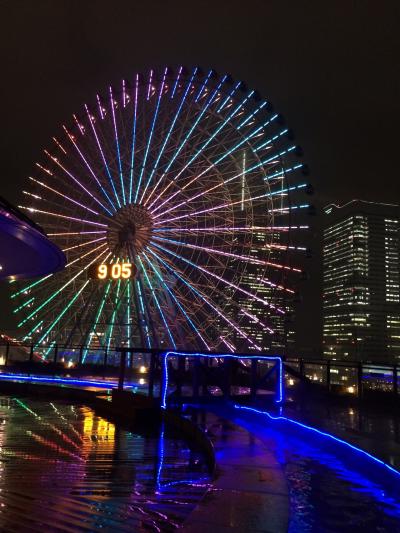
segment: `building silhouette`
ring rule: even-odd
[[[326,214],[323,236],[323,352],[325,357],[336,359],[395,362],[400,360],[399,226],[400,210],[399,205],[377,203],[358,200],[353,200],[343,205],[330,204],[324,210]]]

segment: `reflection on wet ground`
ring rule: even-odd
[[[286,432],[284,427],[268,419],[264,415],[250,416],[240,414],[235,416],[235,421],[250,430],[261,439],[274,454],[284,470],[288,485],[290,504],[289,533],[308,532],[351,532],[366,531],[392,532],[400,531],[400,493],[398,489],[380,483],[371,481],[368,471],[361,471],[357,456],[350,452],[334,454],[332,447],[326,447],[311,434],[306,438],[303,432],[297,438],[293,431]]]
[[[285,409],[285,415],[319,428],[345,439],[377,456],[391,465],[400,470],[400,415],[381,406],[376,408],[372,406],[335,404],[323,402],[305,403],[300,402],[294,407]]]
[[[0,531],[139,531],[171,531],[180,525],[193,508],[206,489],[209,479],[203,455],[189,448],[186,442],[168,434],[162,428],[154,433],[127,431],[94,414],[92,408],[25,398],[0,397]]]

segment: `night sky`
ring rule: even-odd
[[[111,83],[119,83],[121,78],[130,79],[136,71],[146,71],[153,66],[197,65],[228,73],[255,88],[283,114],[305,153],[304,159],[311,168],[310,179],[316,191],[313,201],[318,208],[332,201],[345,201],[355,197],[380,201],[399,202],[398,133],[400,118],[399,29],[400,2],[336,0],[332,2],[256,1],[125,1],[0,0],[1,183],[0,195],[18,204],[21,189],[34,164],[62,123]],[[311,280],[305,283],[302,308],[304,339],[310,334],[320,313],[318,298],[320,270],[318,237],[323,215],[312,218],[315,254],[309,265]],[[0,322],[0,330],[9,324]]]

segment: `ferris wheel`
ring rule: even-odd
[[[276,334],[276,323],[285,315],[287,298],[292,298],[301,271],[299,258],[304,252],[302,215],[309,206],[305,196],[309,189],[304,177],[306,167],[298,160],[301,154],[281,116],[255,91],[225,75],[182,67],[137,74],[117,88],[111,87],[82,108],[52,139],[27,182],[22,206],[67,255],[65,270],[32,281],[11,285],[21,339],[38,347],[46,346],[46,354],[55,343],[67,346],[86,346],[85,357],[93,349],[120,346],[201,350],[262,351]]]

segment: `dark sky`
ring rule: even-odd
[[[400,120],[399,30],[400,20],[400,2],[335,0],[331,1],[192,1],[132,1],[0,0],[0,21],[1,181],[0,194],[17,204],[19,192],[35,161],[63,121],[110,84],[153,66],[184,64],[215,68],[219,73],[228,72],[260,91],[286,118],[305,154],[316,193],[314,200],[317,207],[334,200],[342,201],[355,197],[384,201],[398,201],[399,191],[398,153],[398,132]],[[313,280],[308,286],[318,285],[318,266],[314,260],[309,269]],[[315,306],[315,296],[305,294],[306,306]],[[317,234],[320,221],[316,216],[315,226]]]

